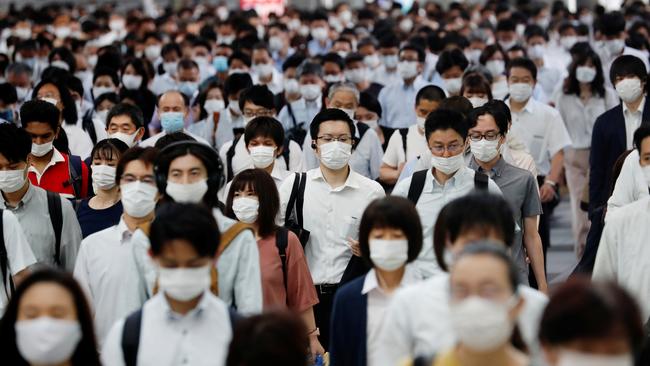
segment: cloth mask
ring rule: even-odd
[[[317,99],[321,97],[322,93],[322,91],[320,85],[314,84],[302,84],[304,85],[300,85],[300,91],[303,98],[309,101],[312,101]]]
[[[193,183],[184,184],[167,181],[166,192],[176,203],[200,203],[208,190],[207,179],[203,179]]]
[[[135,140],[137,133],[137,132],[130,135],[122,132],[118,132],[111,134],[107,137],[117,139],[125,143],[129,148],[135,146]]]
[[[160,115],[161,126],[166,133],[169,134],[177,132],[182,131],[184,126],[184,114],[181,112],[165,112]]]
[[[454,332],[461,343],[474,351],[485,352],[493,350],[508,341],[514,328],[514,324],[510,321],[508,312],[512,308],[511,301],[504,303],[489,300],[476,296],[471,296],[458,303],[450,305],[450,319]]]
[[[250,148],[250,155],[253,162],[254,167],[260,169],[264,169],[270,166],[275,160],[275,154],[276,148],[271,146],[256,146]]]
[[[532,85],[527,83],[515,83],[509,85],[509,89],[510,97],[513,101],[521,103],[527,101],[531,97],[533,90]]]
[[[251,224],[256,222],[258,217],[259,203],[257,199],[246,197],[238,197],[233,200],[232,209],[236,216],[238,220],[244,223]]]
[[[471,97],[467,99],[472,103],[473,108],[477,108],[482,106],[488,102],[488,100],[487,98],[475,97]]]
[[[456,95],[458,94],[462,86],[462,78],[458,77],[460,78],[453,78],[443,79],[444,86],[446,90],[449,94]]]
[[[44,316],[33,319],[25,320],[20,320],[15,323],[16,340],[16,344],[21,356],[29,363],[35,365],[54,365],[62,363],[69,360],[72,356],[82,338],[82,331],[79,322],[75,320],[59,319]]]
[[[401,78],[404,79],[409,79],[414,77],[417,76],[418,72],[417,67],[418,69],[418,62],[414,61],[400,61],[397,65],[397,71]]]
[[[597,74],[597,70],[593,67],[585,66],[578,66],[576,69],[576,78],[579,82],[584,83],[591,83],[595,78]]]
[[[125,212],[130,216],[137,218],[141,218],[146,216],[154,210],[156,203],[156,195],[158,192],[156,187],[150,184],[145,183],[138,181],[124,184],[120,186],[122,204]]]
[[[8,170],[4,171],[0,171],[0,191],[7,193],[12,193],[17,191],[21,189],[25,184],[26,178],[24,170]]]
[[[386,271],[395,271],[404,265],[408,258],[408,239],[391,240],[375,239],[370,239],[368,243],[370,252],[370,258],[375,266]]]
[[[53,148],[53,141],[48,142],[43,144],[40,144],[32,143],[31,152],[32,155],[36,157],[40,157],[44,156],[50,152]]]
[[[168,268],[158,267],[158,284],[160,288],[165,294],[174,299],[180,301],[188,301],[196,298],[210,288],[210,284],[211,278],[210,274],[212,266],[208,265],[196,268]]]
[[[634,359],[631,354],[613,355],[599,355],[566,350],[560,350],[558,360],[557,366],[634,366]]]
[[[94,185],[101,189],[105,190],[109,190],[113,188],[116,184],[116,167],[105,165],[92,165],[92,181]]]
[[[489,162],[493,160],[497,156],[499,152],[498,150],[499,140],[489,141],[484,138],[479,141],[474,141],[470,140],[470,145],[471,151],[474,156],[478,161],[483,162]]]
[[[432,167],[441,172],[448,175],[452,174],[456,172],[465,165],[463,153],[447,158],[432,155]]]
[[[619,96],[624,102],[629,103],[633,102],[639,98],[643,92],[640,79],[636,77],[632,78],[626,78],[616,83],[615,88]]]
[[[142,84],[143,79],[142,76],[138,75],[123,75],[122,78],[122,83],[124,87],[128,90],[138,90]]]
[[[212,114],[216,112],[222,112],[225,108],[225,104],[224,100],[220,99],[209,99],[205,101],[204,105],[204,109],[205,109],[207,113]]]
[[[351,155],[352,145],[338,141],[334,141],[321,145],[320,146],[320,161],[328,168],[332,170],[338,170],[343,168],[348,165]]]

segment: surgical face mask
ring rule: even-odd
[[[457,155],[446,158],[432,155],[432,166],[437,170],[447,175],[453,174],[463,167],[465,163],[462,152]]]
[[[138,75],[123,75],[122,78],[122,83],[124,87],[128,90],[135,90],[139,89],[142,84],[143,79],[142,76]]]
[[[91,66],[93,69],[96,65],[98,60],[98,56],[95,54],[93,55],[91,55],[87,58],[89,66]]]
[[[521,103],[527,101],[531,97],[533,90],[532,85],[528,83],[514,83],[509,85],[509,89],[510,97],[513,101]]]
[[[204,105],[204,109],[205,109],[207,113],[212,114],[215,112],[220,112],[224,110],[225,108],[225,104],[224,100],[220,99],[209,99],[205,101]]]
[[[200,203],[208,190],[207,179],[203,179],[196,182],[187,184],[176,183],[168,180],[166,187],[166,192],[176,203]]]
[[[355,120],[354,116],[355,112],[355,110],[354,109],[338,108],[341,110],[346,113],[351,120]]]
[[[405,265],[408,258],[408,239],[391,240],[375,239],[370,239],[368,243],[370,251],[370,258],[375,266],[382,270],[389,271],[394,271]]]
[[[21,39],[27,39],[31,38],[32,33],[30,28],[15,28],[13,32],[14,36]]]
[[[365,56],[363,60],[365,65],[369,67],[370,68],[374,68],[378,66],[379,66],[380,62],[381,62],[378,55],[376,54],[371,54],[373,55],[369,55]]]
[[[194,95],[198,88],[198,83],[190,81],[184,81],[186,82],[181,82],[179,85],[179,91],[189,97],[191,97]]]
[[[567,51],[568,51],[576,44],[578,40],[576,36],[565,36],[560,39],[560,43],[563,48]]]
[[[471,97],[467,99],[472,103],[473,108],[477,108],[482,106],[488,102],[488,100],[487,98],[475,97]]]
[[[515,40],[512,40],[508,41],[498,41],[499,44],[504,51],[508,51],[510,48],[514,47],[517,43],[517,41]]]
[[[264,169],[270,166],[275,160],[275,154],[276,148],[271,146],[256,146],[249,149],[251,158],[253,162],[254,167],[260,169]]]
[[[256,118],[256,116],[248,116],[244,115],[243,118],[244,127],[248,125],[252,120]]]
[[[168,296],[178,301],[188,301],[196,298],[210,288],[211,275],[210,277],[211,265],[208,265],[196,268],[170,268],[158,267],[158,284],[161,290]]]
[[[386,56],[382,56],[382,61],[386,68],[393,69],[397,67],[399,62],[399,58],[398,55],[384,55]]]
[[[443,79],[444,86],[448,93],[453,95],[457,95],[459,92],[462,86],[462,78],[458,77],[459,78],[449,78]]]
[[[25,184],[26,178],[24,170],[11,170],[7,171],[0,171],[0,191],[7,193],[12,193],[17,191],[21,189]]]
[[[304,99],[311,101],[315,100],[321,97],[322,93],[322,91],[320,85],[316,84],[302,84],[304,85],[300,85],[300,92]]]
[[[410,18],[404,18],[399,24],[399,26],[400,30],[406,33],[408,33],[412,30],[413,26],[413,20]]]
[[[537,44],[537,45],[530,46],[528,49],[528,56],[532,59],[543,59],[546,50],[545,46],[541,44]]]
[[[626,78],[616,83],[615,88],[619,96],[624,102],[629,103],[636,101],[640,97],[643,92],[640,79],[636,77],[631,78]]]
[[[331,74],[329,75],[324,75],[323,79],[328,83],[334,83],[343,82],[344,80],[343,75],[339,74]]]
[[[110,87],[98,86],[94,87],[93,86],[92,92],[93,90],[93,96],[95,99],[99,97],[101,95],[107,93],[111,93],[115,92],[114,88]]]
[[[576,69],[576,78],[579,82],[584,83],[591,83],[595,78],[597,74],[597,70],[593,67],[585,66],[578,66]]]
[[[166,62],[164,63],[163,64],[163,68],[165,71],[165,73],[172,77],[176,75],[178,63],[176,62]]]
[[[238,220],[244,223],[251,224],[256,222],[258,217],[259,203],[257,199],[246,197],[238,197],[233,200],[232,207],[234,213]]]
[[[269,38],[269,49],[273,52],[277,52],[281,50],[284,46],[284,43],[281,37],[277,36],[273,36]]]
[[[323,27],[317,27],[311,29],[311,35],[315,40],[319,41],[323,41],[327,40],[328,36],[328,32],[327,28]]]
[[[605,41],[604,46],[607,51],[613,56],[622,53],[625,47],[625,41],[622,39],[612,39],[614,40],[609,40]]]
[[[345,76],[347,80],[351,82],[356,84],[361,83],[367,80],[367,70],[364,68],[357,68],[359,69],[346,70],[345,72]]]
[[[213,66],[217,72],[224,72],[228,71],[228,58],[224,56],[215,56],[213,60]]]
[[[19,102],[23,102],[27,100],[29,96],[30,88],[16,87],[17,98]]]
[[[105,165],[92,165],[92,181],[99,189],[108,190],[112,189],[116,184],[116,168],[111,166]]]
[[[157,188],[150,184],[145,183],[138,181],[124,184],[120,185],[121,195],[121,199],[125,213],[134,218],[141,218],[147,216],[154,210],[156,203]]]
[[[378,122],[378,120],[368,120],[364,121],[359,121],[360,123],[364,123],[369,127],[372,129],[377,130],[379,129]]]
[[[159,57],[161,56],[162,45],[150,45],[145,48],[144,53],[145,57],[150,61],[154,61]]]
[[[334,170],[338,170],[347,166],[351,156],[351,151],[352,145],[338,141],[333,141],[319,146],[320,152],[320,160],[323,165],[329,169]]]
[[[75,320],[59,319],[44,316],[33,319],[17,321],[15,325],[16,339],[16,344],[21,356],[29,363],[33,365],[51,365],[60,364],[70,360],[79,343],[82,338],[82,331],[79,322]]]
[[[217,44],[225,44],[230,45],[235,39],[235,35],[219,35],[217,40]]]
[[[66,62],[59,60],[55,60],[50,63],[50,66],[53,67],[59,68],[68,71],[70,71],[70,67]]]
[[[416,116],[416,121],[417,127],[423,131],[425,130],[426,117],[424,117]]]
[[[499,140],[489,141],[484,138],[479,141],[470,140],[470,145],[471,151],[474,156],[478,161],[483,162],[489,162],[493,160],[498,154],[498,150]]]
[[[107,109],[104,110],[95,112],[95,118],[100,121],[105,126],[106,124],[107,114],[108,116],[109,110]]]
[[[160,115],[161,126],[166,133],[169,134],[177,132],[182,131],[184,126],[184,114],[181,112],[165,112]]]
[[[38,99],[49,103],[55,106],[57,106],[58,102],[57,100],[53,98],[43,97]]]
[[[486,62],[485,66],[486,68],[490,73],[493,77],[497,77],[503,75],[503,74],[505,70],[505,62],[502,60],[491,60]]]
[[[465,55],[468,60],[472,63],[474,64],[478,64],[482,51],[478,49],[471,49],[466,51],[465,50]]]
[[[417,76],[418,72],[418,61],[400,61],[397,65],[397,71],[402,79],[409,79]]]
[[[207,56],[195,56],[193,59],[199,66],[202,69],[209,65],[209,61]]]
[[[450,305],[450,320],[455,333],[460,343],[474,351],[485,352],[493,350],[507,342],[512,333],[514,326],[509,317],[512,301],[501,303],[496,301],[484,299],[477,296],[472,296],[457,303]]]
[[[242,114],[237,100],[230,100],[228,106],[231,111],[236,115],[238,116]]]
[[[289,94],[299,94],[300,92],[300,87],[299,82],[295,79],[290,78],[288,79],[284,79],[283,85],[284,87],[284,91]]]
[[[336,53],[343,59],[345,59],[347,57],[348,53],[347,51],[337,51]]]
[[[135,140],[137,133],[137,132],[130,135],[122,132],[115,132],[117,133],[109,134],[108,137],[110,138],[114,138],[119,140],[125,143],[129,148],[135,146]]]
[[[48,142],[43,144],[40,144],[32,143],[31,154],[36,157],[42,157],[49,153],[53,148],[53,141]]]
[[[76,100],[75,103],[75,109],[76,107],[78,117],[80,118],[82,117],[84,113],[83,109],[82,102],[81,100]]]
[[[559,353],[557,366],[634,366],[634,359],[631,354],[611,355],[605,355],[585,353],[567,350],[561,350]]]
[[[258,75],[258,77],[263,78],[267,78],[273,74],[273,72],[274,68],[272,64],[254,64],[252,68],[252,71]]]
[[[647,184],[650,188],[650,166],[645,166],[641,168],[644,175]]]

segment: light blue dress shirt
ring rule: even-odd
[[[414,107],[417,92],[423,87],[430,84],[418,77],[412,85],[405,85],[403,80],[398,83],[386,86],[380,91],[378,98],[380,104],[382,108],[382,116],[378,123],[381,126],[395,129],[400,128],[407,128],[414,124],[416,120],[416,116]]]

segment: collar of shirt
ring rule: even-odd
[[[636,112],[631,112],[626,103],[623,102],[622,104],[624,116],[628,116],[630,114],[643,115],[644,108],[646,100],[646,96],[644,95],[638,108]]]
[[[163,301],[161,301],[164,311],[167,315],[168,320],[173,321],[177,321],[181,320],[185,318],[194,317],[199,318],[208,305],[208,295],[207,291],[203,293],[201,298],[195,308],[189,311],[187,314],[183,315],[176,312],[170,307],[169,302],[163,291],[160,291],[159,296],[161,296]]]
[[[120,243],[123,244],[131,240],[132,236],[133,236],[133,232],[130,230],[125,222],[123,217],[121,217],[119,222],[115,227],[120,239]]]
[[[514,112],[514,111],[511,113],[520,113],[527,112],[531,114],[534,114],[535,110],[535,103],[536,103],[533,97],[531,96],[522,110],[518,112]],[[512,110],[510,102],[510,98],[508,98],[506,102],[507,106]]]
[[[28,184],[28,188],[25,194],[20,201],[16,207],[14,207],[8,206],[6,201],[3,195],[1,193],[0,196],[0,203],[2,204],[3,208],[11,210],[16,210],[21,208],[25,205],[29,203],[35,193],[34,192],[35,190],[31,183],[30,184],[28,178],[27,180]]]
[[[288,174],[288,170],[280,168],[280,164],[275,163],[273,167],[271,174],[271,177],[275,179],[276,180],[283,180]]]
[[[494,176],[500,177],[506,164],[503,158],[500,158],[495,165],[490,171],[490,173],[494,174]],[[475,158],[475,157],[470,158],[469,167],[473,170],[481,172],[485,172],[485,171],[478,163]]]
[[[457,184],[459,180],[463,180],[467,177],[469,172],[474,172],[467,167],[461,167],[457,172],[442,185],[435,179],[432,168],[429,171],[429,175],[428,173],[423,190],[425,192],[433,193],[436,188],[441,189],[445,187],[453,187]]]
[[[316,99],[312,101],[308,101],[304,98],[300,98],[300,99],[293,103],[297,103],[295,107],[299,108],[309,109],[308,108],[316,109],[320,110],[322,107],[322,98],[316,98]]]
[[[61,162],[65,162],[65,159],[61,153],[55,148],[53,148],[53,154],[50,161],[44,168],[42,173],[39,173],[37,169],[32,165],[28,168],[28,172],[33,172],[40,178],[48,169],[49,168]]]
[[[349,173],[344,185],[330,190],[336,192],[341,191],[347,187],[354,189],[358,189],[360,186],[355,172],[348,166],[349,170]],[[320,167],[311,171],[313,175],[311,176],[311,180],[321,180],[325,183],[329,185],[326,180],[321,171]]]

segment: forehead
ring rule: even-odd
[[[159,103],[160,107],[167,106],[184,106],[184,100],[180,93],[174,92],[170,92],[172,93],[167,93],[163,95],[160,99]]]
[[[400,56],[404,57],[413,58],[418,58],[418,52],[414,51],[416,50],[405,49],[400,52]]]
[[[350,103],[351,102],[356,103],[356,99],[355,95],[352,91],[346,90],[339,90],[332,95],[332,102],[336,102],[335,101],[339,102]]]
[[[118,125],[129,124],[136,126],[128,115],[119,115],[111,118],[109,125],[112,124],[120,124]]]
[[[531,72],[527,69],[522,67],[512,67],[510,70],[510,74],[511,76],[520,77],[532,77],[532,76]]]
[[[420,99],[417,106],[419,108],[430,110],[434,110],[438,108],[440,102],[431,100],[424,99]]]
[[[477,130],[481,131],[486,130],[498,130],[498,127],[495,120],[493,116],[489,114],[483,114],[478,117],[477,120],[476,126],[471,129],[473,130]]]
[[[450,128],[451,129],[437,130],[432,132],[429,138],[429,143],[436,142],[440,142],[444,143],[449,142],[458,141],[462,140],[462,136],[454,130]]]
[[[186,169],[201,168],[205,168],[203,162],[195,156],[190,154],[185,154],[187,155],[180,156],[176,158],[171,162],[169,170],[176,169]]]
[[[179,261],[183,261],[195,259],[199,257],[198,253],[192,244],[188,241],[184,239],[173,239],[165,242],[161,249],[161,257],[168,259],[175,259]]]
[[[153,174],[153,166],[141,160],[134,160],[127,163],[124,168],[124,174],[142,175],[147,174]]]
[[[54,307],[52,306],[62,307],[75,308],[73,297],[67,289],[57,283],[49,282],[44,282],[40,283],[36,283],[27,289],[21,298],[19,307],[30,306],[36,306],[41,308]]]
[[[640,150],[642,154],[650,154],[650,136],[648,136],[643,139],[641,143]]]
[[[350,128],[347,122],[341,121],[325,121],[320,124],[319,129],[319,134],[329,134],[333,135],[342,134],[351,134]]]
[[[463,256],[457,260],[450,272],[450,279],[452,284],[480,285],[485,283],[500,284],[508,287],[509,279],[508,268],[504,262],[490,255],[480,254],[475,255]]]
[[[38,95],[47,94],[53,94],[57,95],[59,94],[59,90],[58,89],[54,84],[51,84],[47,83],[49,84],[44,84],[39,90]]]
[[[52,133],[54,132],[49,124],[44,122],[31,122],[27,124],[26,124],[24,128],[28,133],[35,134],[39,134]]]

